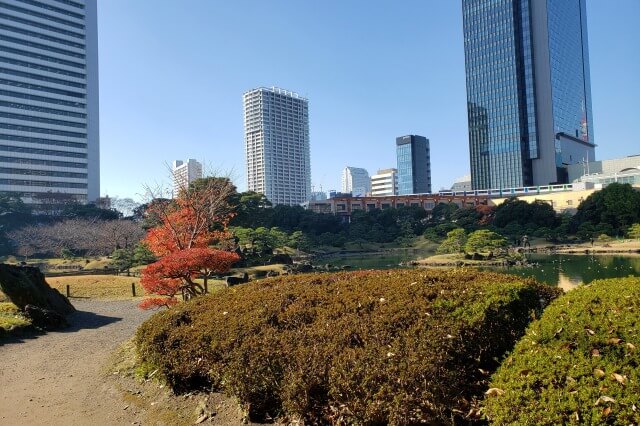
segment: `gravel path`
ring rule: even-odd
[[[5,340],[0,348],[0,425],[102,425],[141,424],[141,415],[125,407],[118,392],[106,383],[102,369],[110,354],[120,343],[130,338],[138,326],[152,313],[139,310],[132,301],[106,301],[71,299],[78,312],[69,317],[71,327],[61,332],[53,332],[43,335]]]

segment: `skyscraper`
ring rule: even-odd
[[[1,0],[0,5],[0,192],[20,194],[25,202],[36,204],[50,193],[66,194],[80,202],[96,200],[100,194],[98,88],[97,13],[95,0]]]
[[[365,196],[371,192],[371,183],[369,175],[366,169],[346,166],[343,170],[342,175],[342,186],[341,191],[344,193],[352,193],[353,196]]]
[[[474,189],[503,188],[567,182],[567,165],[595,158],[590,86],[585,0],[462,0],[463,13],[470,152],[472,184]]]
[[[274,204],[298,205],[307,201],[311,193],[308,100],[295,93],[278,88],[267,88],[261,87],[247,92],[243,95],[245,144],[248,190],[262,193]]]
[[[397,158],[398,194],[401,195],[431,193],[431,178],[430,155],[429,140],[422,136],[414,135],[409,135],[396,138]]]
[[[177,197],[180,191],[180,190],[187,189],[190,183],[197,179],[201,179],[203,176],[202,164],[194,159],[190,159],[185,162],[176,159],[172,164],[173,184],[173,198]]]

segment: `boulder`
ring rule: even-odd
[[[69,300],[55,289],[51,288],[47,283],[44,276],[39,269],[32,267],[0,264],[0,289],[9,299],[14,304],[24,312],[26,305],[31,305],[48,310],[53,311],[63,316],[67,315],[75,311]]]
[[[69,325],[64,316],[57,312],[52,310],[29,304],[25,306],[24,312],[25,316],[31,320],[33,326],[48,331],[54,330],[66,327]]]
[[[282,264],[289,265],[293,264],[293,260],[292,260],[291,256],[285,253],[281,253],[273,255],[270,259],[269,258],[268,264]]]
[[[233,286],[234,285],[246,283],[249,281],[249,277],[247,273],[246,272],[240,276],[229,276],[225,277],[225,282],[227,287]]]
[[[258,279],[266,277],[268,273],[268,271],[261,270],[257,270],[253,272],[250,277],[253,279]]]
[[[311,272],[313,271],[313,267],[311,264],[307,263],[300,263],[295,265],[295,272],[300,273],[304,273]]]

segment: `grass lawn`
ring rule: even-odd
[[[135,299],[140,299],[145,296],[144,291],[140,283],[140,277],[133,277],[110,275],[75,275],[56,277],[47,277],[45,272],[45,278],[48,284],[59,291],[66,296],[66,286],[69,285],[71,298],[92,298],[110,300],[133,299],[131,287],[132,282],[135,285],[136,295]],[[279,264],[277,265],[271,265],[242,268],[233,269],[229,274],[240,274],[247,272],[250,276],[257,271],[268,271],[273,270],[283,274],[285,265]],[[226,287],[224,280],[208,279],[208,289],[210,293],[214,292]],[[6,301],[5,295],[0,292],[0,302]],[[196,282],[202,285],[205,280],[197,278]]]
[[[500,264],[506,259],[503,257],[498,257],[488,260],[481,260],[465,259],[464,254],[456,253],[451,253],[449,254],[443,254],[435,255],[416,261],[417,266],[457,266],[461,265],[468,266],[484,266],[496,264]]]
[[[139,282],[140,277],[132,277],[109,275],[83,275],[80,276],[46,277],[47,283],[53,288],[59,290],[62,294],[66,294],[66,286],[70,285],[70,296],[73,297],[108,299],[132,299],[131,283],[135,283],[136,298],[143,296],[144,292]]]
[[[235,268],[230,271],[229,275],[237,274],[241,274],[245,272],[250,275],[258,271],[275,271],[282,274],[285,270],[285,264],[274,264],[270,265],[257,266],[242,268]]]

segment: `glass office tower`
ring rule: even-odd
[[[398,195],[431,193],[431,176],[430,159],[429,140],[422,136],[414,135],[409,135],[396,138],[397,156],[397,165]]]
[[[463,0],[464,38],[472,184],[474,189],[503,188],[567,182],[567,165],[595,159],[591,101],[585,0]]]
[[[21,196],[25,202],[36,205],[55,195],[64,195],[79,202],[94,201],[100,196],[99,139],[97,7],[95,0],[0,0],[0,192]]]

